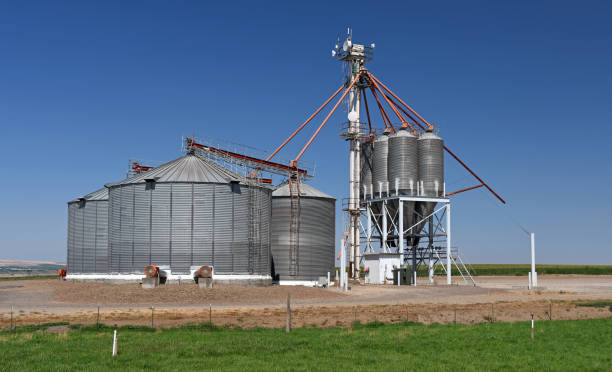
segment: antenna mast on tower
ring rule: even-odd
[[[360,114],[361,90],[367,81],[358,81],[351,87],[347,98],[348,116],[348,127],[344,135],[350,143],[350,174],[349,178],[350,196],[347,209],[349,216],[348,241],[350,256],[350,276],[358,280],[360,265],[360,240],[359,217],[361,213],[360,204],[360,150],[360,141],[364,135],[361,129]],[[345,64],[347,73],[346,78],[347,85],[366,70],[364,63],[372,59],[374,43],[369,47],[359,44],[354,44],[352,40],[352,32],[348,27],[346,39],[341,45],[339,37],[331,55]]]

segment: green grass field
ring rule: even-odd
[[[535,340],[530,340],[530,326],[528,322],[467,325],[427,325],[413,324],[397,325],[367,324],[344,329],[338,328],[323,329],[309,328],[294,329],[289,335],[280,329],[219,329],[209,330],[205,325],[153,331],[146,328],[119,328],[119,355],[112,358],[112,330],[108,328],[102,330],[88,329],[65,333],[36,333],[32,328],[0,333],[0,370],[12,371],[31,370],[85,370],[89,371],[128,370],[238,370],[242,371],[269,370],[319,371],[366,370],[612,370],[612,318],[599,320],[547,321],[536,322]]]

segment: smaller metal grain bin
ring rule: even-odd
[[[77,199],[68,202],[67,256],[67,268],[68,274],[94,273],[104,273],[108,271],[108,189],[103,188]]]
[[[280,282],[295,281],[315,281],[320,277],[327,276],[328,271],[333,274],[335,249],[335,199],[328,195],[304,183],[299,186],[300,190],[298,214],[298,233],[294,249],[297,251],[296,260],[291,259],[290,252],[292,248],[291,235],[291,197],[289,185],[286,183],[279,186],[272,194],[272,216],[271,233],[272,275],[275,280]]]

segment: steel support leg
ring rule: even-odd
[[[447,248],[446,246],[447,260],[446,264],[447,266],[447,285],[451,285],[452,281],[451,270],[451,217],[451,206],[449,202],[446,205],[446,238]]]

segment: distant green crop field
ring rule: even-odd
[[[539,275],[546,274],[572,274],[595,275],[612,275],[612,265],[551,265],[544,264],[540,265],[536,265],[536,270]],[[531,268],[529,264],[475,264],[470,266],[473,268],[472,275],[522,275],[527,276]],[[458,273],[455,268],[453,271],[453,275],[458,275]]]
[[[608,266],[604,265],[536,265],[536,269],[538,275],[553,274],[570,274],[593,275],[612,275],[612,265]],[[475,264],[467,266],[473,276],[527,276],[531,268],[529,264]],[[420,268],[418,274],[420,276],[428,276],[427,268]],[[435,271],[435,275],[445,275],[444,270],[438,266]],[[453,265],[452,272],[453,277],[460,274]]]
[[[118,356],[112,357],[112,331],[109,327],[101,330],[90,329],[64,333],[37,333],[32,330],[0,333],[0,369],[10,371],[33,370],[55,371],[76,370],[89,371],[128,370],[182,370],[266,371],[277,370],[313,371],[370,370],[531,370],[609,370],[612,365],[612,318],[592,320],[560,321],[537,321],[534,341],[530,337],[530,324],[526,322],[468,325],[422,325],[413,323],[390,325],[376,323],[345,328],[299,328],[286,335],[283,329],[218,329],[210,330],[204,325],[154,331],[146,328],[120,328],[118,334]]]
[[[59,275],[32,275],[30,276],[16,276],[4,277],[0,277],[0,281],[7,281],[26,280],[38,280],[57,279]]]
[[[559,265],[537,264],[536,269],[539,275],[552,274],[569,274],[592,275],[612,275],[612,265]],[[527,276],[531,268],[529,264],[474,264],[468,266],[472,275],[477,276]],[[428,276],[427,268],[421,266],[418,272],[418,276]],[[445,275],[444,269],[440,266],[436,266],[435,275]],[[458,276],[459,273],[453,264],[452,273],[453,276]],[[335,271],[340,270],[336,266]],[[362,271],[362,277],[365,275]]]

